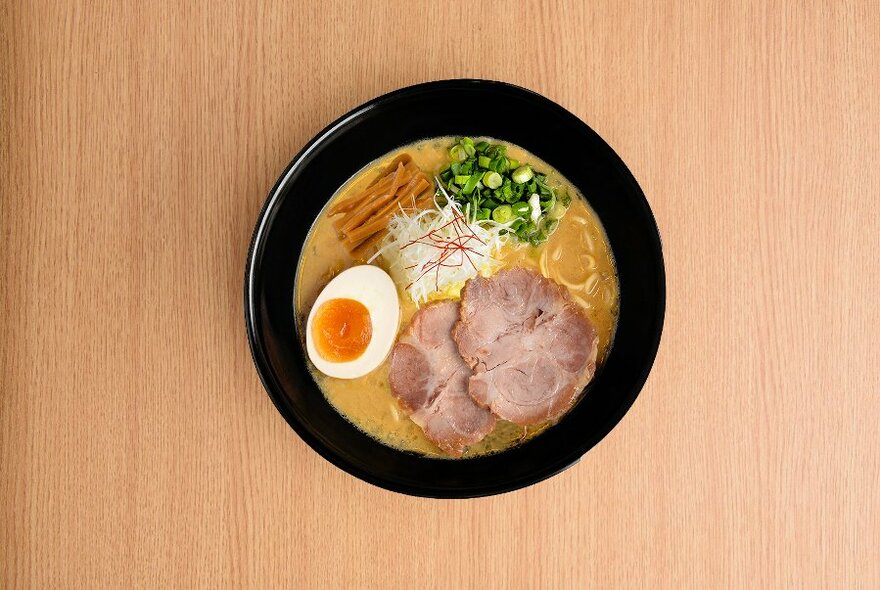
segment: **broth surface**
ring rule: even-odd
[[[568,288],[573,299],[581,305],[596,328],[599,336],[597,366],[601,366],[612,344],[618,310],[618,282],[612,253],[599,220],[579,191],[551,167],[532,154],[513,144],[489,138],[478,138],[506,145],[509,157],[531,164],[535,170],[547,173],[550,186],[567,191],[572,198],[571,205],[554,233],[542,246],[518,245],[513,239],[496,255],[504,267],[517,265],[535,269]],[[378,369],[361,378],[346,380],[329,377],[311,367],[313,376],[326,398],[340,413],[361,430],[384,443],[401,449],[437,457],[446,457],[400,409],[390,390],[389,379],[390,355]],[[312,227],[299,262],[294,305],[297,324],[301,335],[311,307],[322,289],[337,273],[363,261],[354,260],[339,240],[325,207]],[[432,177],[448,164],[447,148],[457,140],[452,136],[420,141],[391,152],[363,169],[337,191],[328,204],[355,194],[367,186],[378,173],[399,153],[408,152],[418,166]],[[466,452],[465,457],[493,453],[513,446],[545,429],[548,425],[525,428],[500,420],[494,431]],[[418,308],[398,284],[401,313],[399,332],[405,329]],[[381,256],[373,263],[384,268]]]

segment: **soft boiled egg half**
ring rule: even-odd
[[[394,344],[399,326],[400,312],[397,289],[391,278],[384,270],[372,265],[362,265],[347,269],[331,280],[320,293],[309,314],[306,329],[306,342],[308,356],[316,368],[328,376],[345,379],[353,379],[367,374],[382,364]]]

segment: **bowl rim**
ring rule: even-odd
[[[259,212],[247,253],[244,276],[244,319],[251,357],[262,385],[276,409],[286,422],[309,447],[333,465],[363,481],[383,489],[414,496],[434,498],[466,498],[490,496],[524,488],[547,479],[574,465],[591,449],[602,441],[616,426],[631,407],[643,389],[657,356],[665,320],[666,298],[666,277],[662,241],[656,219],[644,193],[629,169],[614,149],[584,121],[554,101],[530,89],[502,81],[471,78],[454,78],[420,83],[400,88],[378,96],[350,110],[316,133],[288,163],[268,193]],[[634,194],[654,229],[650,238],[658,253],[657,266],[658,280],[656,330],[647,345],[647,355],[630,391],[621,397],[617,409],[595,435],[588,438],[557,460],[542,466],[520,479],[473,489],[441,489],[428,485],[417,487],[374,475],[332,450],[309,431],[279,397],[280,384],[272,382],[273,372],[262,342],[257,333],[258,313],[255,282],[258,247],[264,240],[270,215],[291,177],[313,151],[337,131],[380,105],[423,92],[464,86],[481,86],[527,94],[576,121],[578,131],[593,135],[607,147],[617,169],[634,188]]]

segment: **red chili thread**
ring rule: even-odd
[[[405,288],[409,288],[433,270],[435,274],[435,290],[439,290],[439,272],[441,268],[453,268],[462,266],[466,259],[474,269],[478,270],[470,254],[482,257],[484,255],[467,245],[471,240],[477,240],[480,244],[487,245],[474,232],[461,214],[457,214],[447,223],[403,245],[400,249],[404,249],[415,244],[420,244],[437,248],[438,252],[436,257],[433,257],[423,264],[420,275]],[[452,238],[446,238],[437,234],[441,230],[451,226],[456,235]],[[459,260],[450,264],[446,261],[456,252],[460,252]],[[408,270],[416,267],[416,264],[405,268]]]

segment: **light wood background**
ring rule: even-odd
[[[0,237],[2,313],[0,363],[0,588],[220,587],[435,588],[879,588],[880,580],[880,373],[876,343],[880,324],[880,5],[876,2],[656,2],[431,2],[236,2],[3,2],[0,11]],[[474,501],[436,501],[402,496],[369,486],[332,467],[303,444],[270,404],[251,364],[243,323],[242,277],[252,227],[267,191],[286,163],[315,132],[347,110],[380,93],[423,80],[473,76],[507,80],[540,91],[586,120],[622,155],[654,207],[664,241],[669,291],[665,334],[649,384],[622,423],[575,467],[531,489]]]

